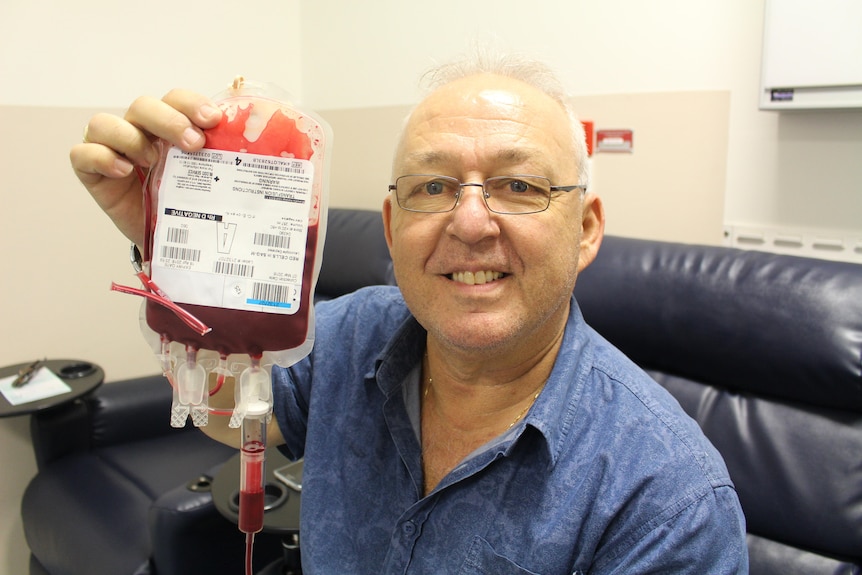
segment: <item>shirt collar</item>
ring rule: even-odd
[[[537,430],[545,440],[551,462],[555,464],[570,432],[575,418],[575,409],[582,394],[592,361],[587,328],[576,300],[572,296],[569,316],[558,355],[547,383],[525,418],[493,443],[496,449],[508,454],[529,425]],[[381,392],[388,398],[400,392],[409,372],[420,362],[425,349],[427,333],[412,316],[408,316],[395,332],[375,360],[373,369],[366,374],[366,381],[375,381]]]
[[[381,392],[388,398],[398,391],[409,373],[421,359],[425,350],[427,331],[410,315],[401,323],[375,360],[372,370],[365,375],[366,380],[375,380]]]
[[[570,311],[562,343],[547,383],[532,408],[522,422],[522,427],[531,426],[540,432],[545,439],[552,464],[556,463],[575,422],[575,412],[591,369],[593,353],[587,327],[574,296],[571,300]]]

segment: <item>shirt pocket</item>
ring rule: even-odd
[[[468,550],[467,555],[457,575],[541,575],[521,567],[509,559],[497,553],[489,543],[480,536],[476,536]]]

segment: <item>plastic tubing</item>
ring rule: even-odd
[[[252,365],[243,372],[236,388],[238,402],[231,420],[241,417],[240,487],[239,492],[238,527],[240,531],[246,533],[246,575],[252,575],[251,567],[254,534],[262,530],[264,521],[265,501],[265,467],[266,429],[267,421],[272,411],[270,381],[267,373],[260,368],[260,357],[252,357]]]
[[[196,317],[170,300],[155,293],[144,290],[121,285],[112,281],[111,290],[123,293],[136,295],[150,299],[160,304],[169,309],[187,325],[201,335],[209,333],[212,329]]]
[[[238,523],[239,530],[246,534],[246,548],[245,567],[246,575],[252,575],[252,563],[254,534],[262,530],[264,521],[265,493],[265,459],[266,413],[262,415],[253,415],[247,414],[242,420],[242,436]]]
[[[266,414],[259,415],[255,414],[247,414],[242,423],[242,442],[240,462],[241,466],[240,475],[239,519],[238,524],[240,531],[251,534],[261,531],[263,527],[265,484],[265,458]]]

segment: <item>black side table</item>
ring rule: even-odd
[[[57,360],[47,360],[40,362],[39,367],[51,371],[70,387],[70,391],[50,397],[16,405],[10,404],[6,397],[0,394],[0,417],[8,417],[32,414],[69,403],[91,392],[104,382],[104,372],[101,367],[86,361],[70,359],[61,359]],[[0,378],[18,375],[19,371],[30,365],[30,362],[0,368]]]
[[[277,448],[269,448],[266,452],[266,461],[265,508],[263,532],[281,535],[284,558],[264,568],[258,575],[301,575],[301,570],[299,544],[300,492],[288,486],[274,475],[275,471],[291,463]],[[238,512],[240,465],[240,455],[238,452],[223,465],[212,481],[212,497],[217,510],[225,517],[234,523],[238,523]],[[301,480],[301,474],[297,479]]]

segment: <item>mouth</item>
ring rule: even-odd
[[[454,282],[461,283],[468,285],[479,285],[488,283],[499,280],[506,276],[504,273],[492,270],[474,271],[461,271],[450,274],[447,277]]]

